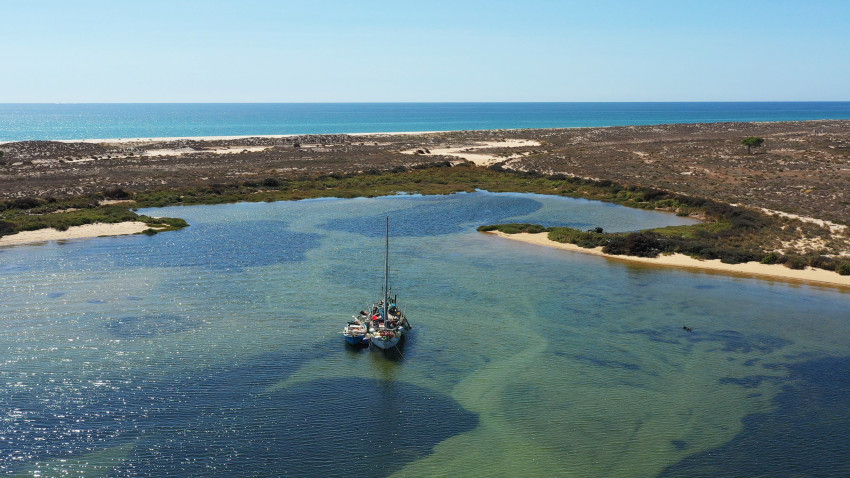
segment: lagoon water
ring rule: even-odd
[[[615,231],[684,223],[688,219],[583,200],[533,195],[478,193],[433,197],[409,196],[166,208],[142,212],[187,218],[190,228],[156,235],[92,239],[0,249],[0,474],[34,476],[612,476],[846,476],[850,452],[850,366],[848,294],[839,290],[674,269],[653,268],[518,243],[474,231],[479,224],[522,221]],[[383,217],[391,217],[391,280],[414,327],[399,354],[388,354],[345,346],[340,332],[345,321],[379,295],[383,271]]]

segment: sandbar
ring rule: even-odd
[[[850,276],[844,276],[832,271],[807,267],[802,270],[794,270],[779,264],[763,264],[756,262],[733,264],[722,263],[719,259],[713,260],[701,260],[682,254],[661,255],[655,258],[605,254],[601,247],[593,248],[584,248],[574,244],[562,243],[550,240],[547,233],[532,234],[528,233],[507,234],[497,231],[487,232],[511,240],[569,251],[600,256],[614,260],[619,260],[665,267],[672,267],[696,269],[718,272],[738,276],[768,278],[785,281],[810,283],[821,285],[827,284],[844,288],[850,288]]]
[[[146,223],[138,221],[129,221],[111,224],[99,223],[78,226],[73,226],[62,232],[53,228],[49,228],[32,231],[26,231],[0,237],[0,246],[6,246],[76,239],[97,238],[95,237],[137,234],[151,228]]]

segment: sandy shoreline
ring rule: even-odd
[[[83,239],[110,236],[138,234],[151,227],[145,223],[138,221],[110,224],[99,223],[70,227],[65,231],[61,231],[51,228],[32,231],[26,231],[0,237],[0,246],[6,246],[39,243],[75,239]]]
[[[380,132],[358,133],[314,133],[292,134],[268,135],[259,134],[251,135],[215,136],[160,137],[116,138],[99,138],[56,140],[40,140],[43,141],[52,141],[64,143],[89,143],[93,144],[106,143],[111,144],[163,142],[184,140],[199,141],[219,141],[234,140],[252,138],[286,138],[310,135],[314,136],[327,135],[331,135],[366,136],[423,135],[435,133],[442,133],[446,131],[413,131],[411,132]],[[19,142],[17,141],[0,141],[0,144]]]
[[[850,288],[850,276],[842,276],[835,272],[819,269],[807,268],[803,270],[794,270],[778,264],[769,265],[752,262],[740,264],[725,264],[719,260],[700,260],[681,254],[664,255],[656,258],[650,258],[605,254],[600,247],[592,249],[583,248],[573,244],[561,243],[549,240],[546,233],[532,234],[527,233],[507,234],[496,231],[487,232],[507,239],[531,244],[604,257],[608,259],[653,265],[653,266],[687,268],[718,272],[732,275],[748,277],[769,278],[778,280],[836,286],[844,288]]]

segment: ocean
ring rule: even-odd
[[[480,223],[531,222],[615,231],[689,223],[689,218],[580,199],[483,191],[467,194],[314,200],[147,209],[139,213],[186,218],[192,226],[173,232],[0,248],[0,475],[29,476],[213,477],[448,476],[599,477],[846,476],[850,444],[850,327],[847,292],[837,289],[634,264],[510,241],[475,231]],[[399,350],[389,354],[346,346],[340,332],[348,319],[379,297],[384,277],[384,218],[390,216],[390,282],[414,327]]]
[[[217,136],[434,131],[583,127],[744,121],[796,121],[826,119],[850,119],[850,102],[676,102],[670,103],[276,103],[244,104],[0,104],[0,141]]]

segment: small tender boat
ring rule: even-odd
[[[355,316],[353,320],[348,322],[348,323],[344,328],[342,333],[347,343],[351,345],[362,345],[367,335],[367,328],[365,323]]]

